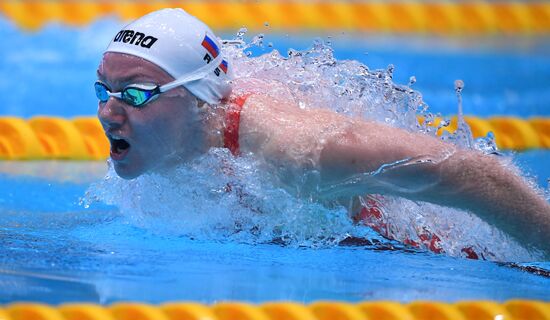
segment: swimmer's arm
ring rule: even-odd
[[[460,150],[439,165],[440,181],[436,188],[426,191],[433,192],[438,198],[440,204],[457,207],[471,211],[489,223],[496,226],[520,242],[543,251],[546,256],[550,258],[550,204],[531,186],[524,179],[511,164],[505,165],[497,157],[466,150]]]
[[[540,249],[550,256],[550,204],[527,183],[512,166],[503,164],[498,157],[471,150],[463,150],[430,136],[412,133],[380,124],[360,121],[343,134],[337,134],[324,146],[319,162],[329,181],[339,181],[333,174],[338,172],[344,176],[358,177],[358,173],[366,173],[363,185],[359,184],[348,195],[368,192],[395,195],[414,200],[424,201],[471,211],[487,222],[497,227],[522,243]],[[341,189],[346,189],[345,182]]]
[[[268,99],[252,97],[249,102],[253,106],[244,108],[241,123],[241,136],[243,147],[263,155],[279,168],[294,168],[293,174],[299,176],[301,172],[314,171],[319,172],[320,178],[316,187],[320,195],[326,198],[350,197],[367,193],[389,194],[422,201],[469,210],[522,242],[540,248],[550,255],[550,205],[525,182],[523,178],[504,165],[495,157],[468,150],[461,150],[434,137],[410,132],[378,123],[348,118],[327,110],[305,110],[286,106]]]

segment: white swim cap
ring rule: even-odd
[[[210,104],[215,104],[229,95],[231,88],[229,83],[230,77],[228,61],[222,54],[220,42],[208,26],[182,9],[163,9],[148,14],[127,25],[119,32],[115,36],[105,51],[129,54],[143,58],[159,66],[176,79],[184,79],[184,86],[193,94],[200,99]]]

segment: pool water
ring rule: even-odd
[[[414,249],[389,241],[366,246],[310,245],[291,244],[285,246],[264,241],[236,241],[233,235],[226,236],[223,230],[210,229],[211,235],[177,232],[177,228],[186,229],[186,222],[168,214],[155,218],[156,228],[114,206],[99,202],[82,201],[91,184],[100,181],[108,170],[104,162],[6,162],[0,164],[0,303],[25,300],[53,303],[80,301],[107,303],[124,299],[156,303],[171,300],[192,300],[208,303],[223,300],[241,300],[253,302],[272,300],[289,300],[307,302],[322,299],[353,301],[379,299],[406,301],[421,299],[452,301],[467,299],[491,299],[501,301],[513,298],[550,299],[550,262],[534,262],[511,264],[455,258]],[[456,97],[451,84],[458,78],[465,80],[464,113],[480,115],[506,114],[523,116],[550,115],[550,90],[547,85],[550,78],[549,45],[540,39],[493,42],[482,39],[384,39],[371,35],[360,38],[355,35],[335,35],[323,39],[333,42],[337,59],[357,59],[367,64],[371,69],[386,68],[390,62],[396,65],[393,81],[406,84],[414,74],[417,81],[413,87],[421,92],[433,111],[448,114],[456,113]],[[38,114],[69,116],[94,114],[97,103],[92,88],[97,63],[107,42],[120,23],[112,20],[103,20],[81,29],[51,25],[34,34],[24,34],[7,21],[0,20],[0,36],[14,45],[0,52],[0,94],[5,97],[0,114],[27,117]],[[515,162],[543,188],[548,186],[550,151],[532,151],[515,155]],[[303,48],[309,46],[310,36],[267,35],[263,48],[252,49],[252,56],[271,50],[271,45],[284,53],[291,47]],[[173,229],[157,228],[160,223]]]
[[[550,116],[550,89],[547,84],[550,80],[550,42],[545,38],[468,38],[437,38],[417,36],[393,37],[386,35],[334,33],[321,35],[320,39],[333,44],[336,58],[362,61],[371,69],[385,69],[391,64],[395,65],[394,79],[396,83],[407,84],[411,75],[416,77],[414,88],[422,93],[431,110],[446,115],[457,114],[457,105],[453,85],[456,79],[463,79],[466,86],[464,92],[464,113],[480,116],[501,115],[512,115],[524,117],[535,115]],[[94,114],[97,102],[93,90],[98,62],[110,39],[123,25],[119,20],[103,19],[82,28],[72,28],[52,23],[33,33],[26,33],[17,28],[13,23],[0,17],[0,35],[7,45],[0,52],[0,94],[3,98],[0,114],[27,117],[38,114],[68,116]],[[307,34],[273,34],[266,28],[263,49],[250,49],[251,53],[255,55],[276,49],[285,55],[290,48],[303,50],[311,46],[317,35]],[[232,33],[219,34],[222,38],[230,39],[236,36]],[[246,41],[250,40],[254,34],[246,34]]]
[[[513,298],[546,299],[550,296],[550,277],[531,273],[505,264],[456,258],[411,249],[396,245],[393,251],[388,246],[330,247],[319,248],[242,243],[231,241],[200,239],[160,232],[136,226],[129,217],[120,214],[117,208],[97,204],[87,208],[79,204],[90,183],[102,178],[107,166],[99,162],[49,162],[5,162],[0,165],[0,189],[4,191],[0,199],[0,302],[27,300],[53,303],[84,301],[100,303],[127,300],[156,303],[174,300],[190,300],[208,303],[223,300],[240,300],[254,302],[273,300],[288,300],[307,302],[322,299],[353,301],[380,299],[407,301],[422,299],[453,301],[468,299],[491,299],[501,301]],[[517,264],[550,271],[549,262]]]

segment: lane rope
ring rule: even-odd
[[[209,1],[183,0],[133,1],[74,1],[2,0],[0,4],[0,13],[24,30],[38,30],[48,23],[61,23],[71,26],[85,26],[102,17],[114,16],[124,21],[133,20],[149,12],[166,7],[181,7],[205,22],[215,30],[235,31],[244,26],[255,32],[266,30],[266,22],[272,31],[340,31],[408,34],[412,33],[459,36],[464,35],[503,35],[544,36],[550,34],[550,1],[429,1],[333,1],[241,1],[237,0],[225,1],[215,0]]]
[[[96,117],[85,116],[66,119],[61,117],[41,116],[36,116],[29,119],[24,119],[16,117],[0,117],[0,159],[7,160],[40,160],[44,159],[87,160],[99,160],[106,159],[109,155],[109,143],[103,132],[100,122]],[[550,118],[537,117],[528,119],[524,119],[513,117],[492,117],[484,119],[476,117],[466,116],[465,121],[470,125],[474,138],[484,137],[490,132],[494,133],[497,145],[500,149],[510,149],[520,151],[532,149],[550,149]],[[457,118],[453,116],[448,126],[440,129],[438,133],[441,134],[443,130],[454,132],[457,126]],[[441,119],[437,118],[429,124],[434,127],[439,127]],[[419,122],[423,122],[423,118],[419,118]]]
[[[197,320],[371,320],[377,319],[394,320],[420,320],[427,319],[450,320],[464,320],[468,319],[483,320],[508,319],[550,320],[550,303],[541,301],[516,299],[500,303],[489,301],[463,301],[452,304],[448,303],[425,301],[418,301],[405,304],[387,301],[348,303],[329,301],[320,301],[307,305],[291,302],[269,302],[257,305],[239,302],[222,302],[210,305],[189,302],[181,303],[166,303],[159,306],[141,303],[118,303],[108,306],[92,304],[64,304],[57,306],[35,303],[13,303],[0,308],[0,318],[8,320]]]

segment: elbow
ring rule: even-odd
[[[359,134],[352,126],[343,130],[325,141],[319,157],[319,167],[324,184],[355,184],[359,185],[355,190],[360,190],[358,194],[372,193],[391,194],[419,200],[426,197],[428,192],[441,184],[443,164],[457,152],[456,147],[421,136],[419,143],[402,143],[408,139],[400,139],[396,142],[387,135],[378,133],[371,130]],[[410,138],[409,133],[402,133],[403,137]]]

